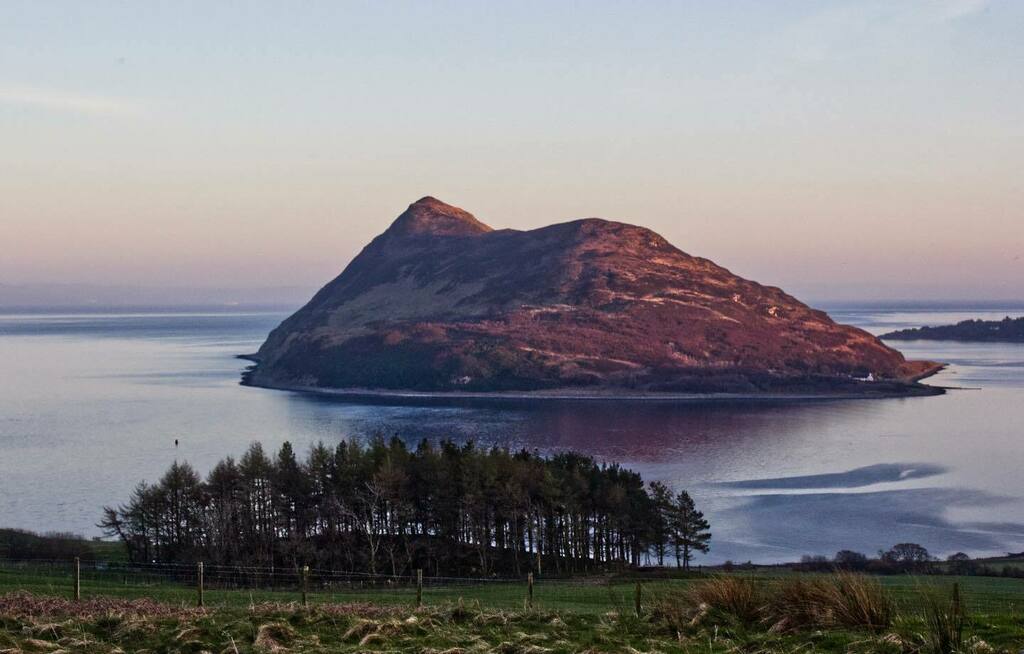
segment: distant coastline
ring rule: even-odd
[[[952,325],[928,326],[898,330],[883,334],[881,338],[891,340],[942,340],[968,342],[1024,343],[1024,317],[1012,318],[1008,316],[1001,320],[965,320]]]

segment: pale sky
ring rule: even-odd
[[[413,200],[428,194],[462,207],[492,226],[526,229],[580,217],[598,216],[649,226],[689,253],[710,258],[740,274],[815,299],[1024,299],[1024,2],[1017,0],[743,1],[655,3],[129,2],[6,2],[0,8],[0,284],[64,283],[212,287],[321,286]]]

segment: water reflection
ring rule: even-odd
[[[484,446],[537,449],[545,453],[566,448],[587,452],[601,460],[618,461],[652,478],[690,489],[713,518],[716,536],[711,560],[730,559],[768,561],[853,547],[871,553],[899,541],[920,541],[938,552],[964,550],[999,554],[1022,543],[1018,520],[1024,521],[1019,503],[1008,506],[1005,497],[1020,497],[1016,467],[1024,460],[1015,434],[1024,412],[1010,401],[1020,393],[995,390],[985,393],[959,391],[943,397],[876,401],[778,402],[692,404],[597,404],[585,402],[519,403],[465,403],[457,407],[419,406],[365,406],[304,394],[287,394],[296,416],[319,415],[351,439],[396,434],[412,444],[421,439],[471,439]],[[980,522],[1003,520],[1004,529],[978,528]]]
[[[472,439],[484,446],[536,449],[543,452],[571,449],[587,452],[602,458],[655,463],[678,459],[681,455],[699,456],[709,465],[718,454],[732,455],[764,446],[782,446],[785,439],[823,428],[832,421],[873,414],[871,402],[853,401],[786,402],[642,403],[615,402],[611,403],[559,401],[542,402],[465,400],[440,405],[409,402],[399,407],[382,400],[373,405],[304,393],[288,393],[294,415],[319,414],[326,422],[345,417],[337,426],[352,436],[397,435],[412,444],[424,438],[435,441],[443,438]]]
[[[1024,533],[1024,523],[1000,523],[981,530],[978,523],[955,523],[946,518],[946,509],[952,507],[972,509],[1006,504],[1010,499],[983,492],[956,488],[921,488],[904,490],[857,493],[770,494],[753,496],[738,505],[720,512],[719,517],[722,526],[718,532],[717,555],[736,560],[755,559],[780,555],[791,560],[807,553],[830,554],[844,548],[871,554],[899,542],[919,542],[934,549],[941,545],[942,551],[979,551],[1000,552],[1007,541],[1019,542]]]
[[[726,482],[719,484],[724,487],[739,489],[811,489],[834,488],[856,488],[884,482],[892,482],[929,477],[944,473],[949,469],[943,466],[927,464],[905,464],[895,463],[866,466],[843,472]]]
[[[727,402],[707,404],[564,402],[464,402],[443,406],[411,402],[350,402],[320,396],[242,387],[237,384],[243,365],[234,355],[255,349],[282,314],[0,317],[0,511],[0,525],[95,534],[100,506],[123,500],[138,481],[156,479],[173,460],[188,460],[203,474],[221,457],[239,454],[257,438],[272,450],[288,439],[301,453],[317,442],[397,434],[411,444],[423,439],[474,440],[482,445],[552,451],[571,448],[634,468],[646,477],[689,489],[711,519],[715,535],[709,560],[776,560],[852,548],[870,552],[900,541],[917,541],[939,554],[958,550],[991,554],[1024,549],[1024,491],[1019,480],[1024,464],[1024,345],[911,342],[898,344],[910,357],[947,361],[954,364],[934,380],[938,384],[982,388],[929,398],[804,402]],[[874,311],[867,317],[877,329],[934,323],[926,314],[914,313],[912,325],[899,323],[909,318]]]

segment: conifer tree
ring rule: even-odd
[[[654,505],[654,520],[651,526],[651,543],[655,551],[659,566],[663,566],[667,547],[673,535],[672,518],[675,505],[671,491],[662,481],[654,481],[649,484],[651,499]]]
[[[615,464],[599,464],[591,457],[566,451],[546,458],[535,452],[480,448],[473,443],[421,443],[413,450],[398,438],[377,438],[365,443],[345,441],[332,448],[316,444],[302,460],[287,442],[271,457],[255,442],[237,462],[229,457],[213,467],[204,481],[185,463],[175,463],[156,484],[140,484],[122,506],[105,508],[100,527],[123,541],[132,562],[184,562],[202,560],[227,565],[314,567],[406,576],[421,568],[434,575],[569,574],[621,569],[655,556],[660,564],[674,542],[681,561],[688,561],[693,551],[706,551],[707,524],[685,493],[675,499],[663,483],[645,484],[640,475]]]
[[[681,564],[684,569],[689,570],[694,552],[706,553],[709,549],[708,543],[711,539],[710,526],[703,513],[697,510],[694,501],[686,490],[679,492],[676,498],[673,520],[674,540],[676,552],[677,567]]]

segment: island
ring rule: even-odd
[[[823,396],[935,394],[941,391],[916,382],[942,367],[931,361],[911,361],[864,330],[840,324],[777,288],[741,278],[709,260],[684,253],[648,228],[596,218],[580,219],[531,230],[493,229],[463,210],[427,196],[412,204],[303,307],[272,331],[257,353],[242,356],[256,363],[244,373],[243,383],[256,386],[361,395],[488,396],[580,398],[746,396]]]
[[[933,326],[926,326],[895,331],[884,334],[881,338],[889,340],[937,340],[971,342],[997,342],[1024,343],[1024,317],[1012,318],[1008,316],[1001,320],[964,320],[953,325]]]

